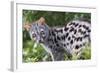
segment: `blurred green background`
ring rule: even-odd
[[[27,21],[31,23],[32,22],[37,20],[41,17],[44,17],[46,21],[46,22],[50,27],[59,26],[65,26],[69,21],[74,20],[82,20],[87,21],[91,23],[91,13],[81,13],[75,12],[77,13],[73,12],[64,12],[48,11],[43,11],[27,10],[23,10],[23,17],[22,15],[23,19],[22,17],[23,21],[22,21],[24,25]],[[34,41],[31,40],[28,32],[27,31],[23,29],[23,52],[22,57],[23,55],[23,62],[38,62],[43,61],[43,59],[47,54],[47,53],[40,44],[39,44],[37,48],[33,49]],[[89,59],[91,58],[91,48],[90,46],[86,46],[86,48],[83,52],[82,54],[82,58],[80,58],[84,60]],[[51,59],[49,55],[48,58],[46,61],[51,61],[49,60]],[[65,55],[65,60],[68,60],[67,55]]]

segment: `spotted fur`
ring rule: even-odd
[[[50,54],[52,60],[58,61],[59,60],[64,60],[64,55],[65,53],[68,57],[69,58],[74,54],[76,54],[76,56],[81,54],[82,50],[86,44],[90,43],[91,42],[90,39],[91,28],[91,24],[85,21],[75,20],[74,20],[70,22],[63,27],[52,27],[54,28],[49,27],[46,23],[43,24],[36,22],[33,23],[29,31],[31,38],[35,40],[37,43],[41,43],[44,48],[48,53],[49,54]]]

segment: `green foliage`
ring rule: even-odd
[[[51,26],[49,27],[58,26],[65,26],[69,21],[74,20],[85,20],[89,22],[91,21],[91,14],[89,13],[83,13],[67,12],[63,12],[47,11],[43,11],[27,10],[23,10],[23,24],[28,21],[29,22],[33,22],[37,20],[41,17],[44,17],[46,21],[47,25]],[[43,58],[47,55],[47,59],[45,60],[50,61],[51,59],[49,55],[48,56],[47,53],[44,49],[39,43],[38,46],[38,47],[34,49],[33,50],[34,41],[31,40],[29,34],[26,30],[21,31],[23,32],[23,62],[36,62],[43,61]],[[83,51],[81,59],[86,60],[86,59],[90,59],[91,57],[91,49],[90,49],[91,47],[89,46],[87,47],[83,50]],[[65,55],[65,60],[68,60],[68,58],[66,54]]]
[[[28,42],[24,43],[25,47],[23,49],[23,62],[35,62],[42,61],[42,59],[45,55],[46,53],[40,44],[39,46],[38,44],[38,47],[34,48],[33,47],[34,42],[30,41],[26,41]]]

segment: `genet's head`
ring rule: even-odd
[[[33,22],[29,27],[28,25],[28,29],[30,36],[32,39],[33,40],[38,43],[44,43],[44,41],[46,41],[49,36],[49,28],[46,23],[44,18],[42,16],[40,19],[35,22]],[[26,29],[27,29],[27,28],[26,27]]]

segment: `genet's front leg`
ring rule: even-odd
[[[63,60],[61,61],[65,60],[65,51],[63,49],[59,48],[52,48],[51,51],[52,51],[52,55],[54,59],[54,61],[60,61]]]
[[[51,49],[46,46],[42,44],[41,44],[45,50],[50,56],[52,60],[53,61],[54,61],[54,57],[52,53]]]

